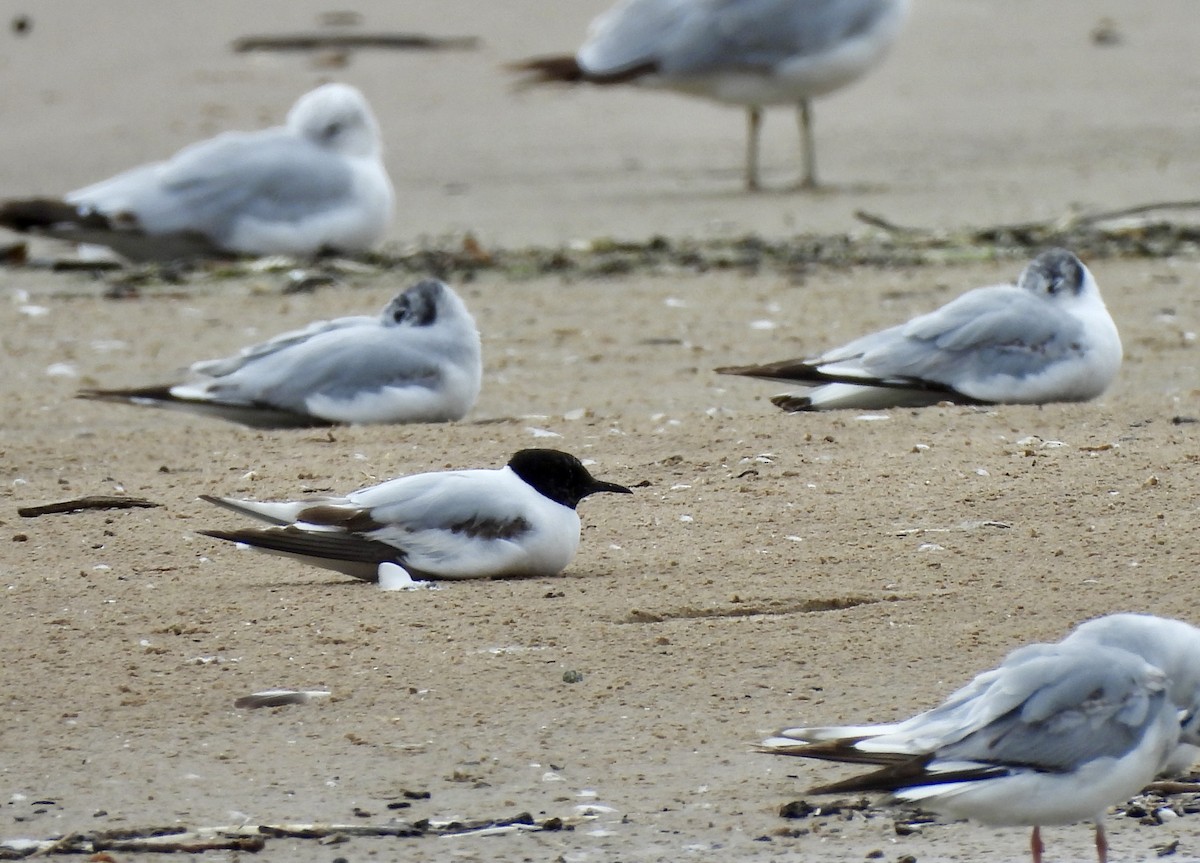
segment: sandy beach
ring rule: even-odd
[[[807,354],[934,308],[971,287],[1015,279],[1025,261],[1012,248],[960,263],[895,266],[660,270],[596,277],[483,273],[456,282],[484,337],[484,392],[469,418],[453,424],[263,432],[167,412],[74,400],[77,388],[162,382],[189,364],[320,318],[373,312],[414,278],[385,270],[345,271],[333,287],[285,295],[286,271],[197,272],[109,300],[110,276],[19,267],[0,270],[0,337],[8,371],[0,381],[0,583],[3,589],[0,841],[109,829],[238,825],[562,818],[570,829],[438,838],[270,839],[255,860],[326,863],[336,860],[590,861],[1025,861],[1027,831],[939,821],[902,836],[883,809],[781,819],[778,807],[844,770],[753,753],[761,737],[788,724],[890,721],[927,707],[1022,643],[1059,638],[1086,618],[1129,609],[1192,620],[1197,544],[1199,255],[1088,259],[1126,346],[1116,384],[1094,403],[785,415],[767,401],[781,386],[714,375],[713,367]],[[794,119],[786,110],[767,114],[766,194],[741,191],[741,112],[661,93],[513,89],[504,61],[574,47],[602,3],[518,0],[493,9],[459,1],[358,5],[364,29],[479,36],[477,51],[357,53],[333,68],[302,54],[233,54],[230,41],[248,33],[312,30],[331,7],[310,2],[165,6],[131,2],[0,5],[0,197],[61,193],[221,130],[276,124],[298,94],[327,79],[359,85],[378,112],[400,205],[385,253],[472,234],[487,250],[669,237],[676,241],[872,232],[855,210],[940,232],[1196,197],[1200,182],[1199,35],[1191,2],[919,0],[905,35],[879,71],[816,105],[819,169],[832,188],[812,196],[783,191],[798,176]],[[198,494],[275,498],[341,492],[410,472],[498,465],[523,446],[554,446],[592,460],[597,476],[637,488],[634,495],[587,498],[581,552],[562,577],[461,583],[399,594],[200,537],[196,530],[240,525]],[[1150,826],[1123,815],[1108,819],[1115,861],[1200,857],[1200,824],[1193,815]],[[92,494],[134,495],[158,507],[19,518],[17,508]],[[329,699],[278,709],[237,710],[237,697],[275,687],[331,690]],[[1048,859],[1093,859],[1089,827],[1048,828]],[[1118,40],[1103,46],[1092,35],[1107,16]],[[33,18],[25,36],[6,28],[18,12]],[[161,855],[112,851],[122,863]],[[250,859],[218,850],[203,859]]]

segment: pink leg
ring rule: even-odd
[[[1041,838],[1039,826],[1034,826],[1031,835],[1030,846],[1033,863],[1042,863],[1043,857],[1044,846]]]
[[[1109,846],[1107,840],[1106,833],[1101,821],[1097,821],[1095,827],[1095,840],[1097,856],[1099,863],[1107,863]]]

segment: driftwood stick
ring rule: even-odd
[[[515,816],[504,818],[438,822],[425,819],[412,822],[394,821],[379,825],[360,824],[296,823],[265,825],[252,824],[204,827],[191,830],[178,827],[104,830],[87,833],[74,833],[52,840],[11,840],[0,843],[0,860],[14,860],[34,856],[94,854],[103,851],[121,851],[129,853],[201,853],[214,850],[228,850],[254,852],[262,850],[270,839],[281,838],[318,840],[336,836],[413,838],[456,835],[481,836],[518,830],[561,830],[569,821],[554,817],[538,822],[526,811]],[[590,815],[569,818],[570,823],[590,821]]]
[[[72,513],[87,510],[154,508],[162,505],[145,499],[128,497],[101,495],[93,495],[75,499],[37,506],[18,508],[18,515],[25,518],[33,518],[49,514]]]
[[[240,37],[232,43],[233,52],[240,53],[255,51],[308,51],[334,49],[344,50],[370,48],[400,50],[472,50],[478,47],[479,41],[476,37],[437,37],[418,34],[392,33],[300,33],[302,34],[258,35]]]
[[[890,233],[908,235],[921,235],[930,233],[923,229],[900,225],[881,215],[859,209],[854,211],[855,218],[873,227],[879,228]]]
[[[1190,201],[1154,202],[1108,211],[1082,215],[1076,220],[1080,224],[1089,224],[1140,215],[1158,211],[1200,210],[1200,199]]]

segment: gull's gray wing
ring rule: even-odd
[[[1138,748],[1148,734],[1178,737],[1178,712],[1167,696],[1165,674],[1130,652],[1109,648],[1065,648],[1058,644],[1057,660],[1045,663],[1044,656],[1002,670],[1001,678],[988,687],[1013,705],[1004,713],[984,704],[984,712],[996,716],[968,734],[920,751],[875,758],[882,769],[809,790],[813,793],[894,792],[925,786],[1002,777],[1023,770],[1065,774],[1100,758],[1119,759]],[[867,761],[849,740],[800,746],[782,753],[832,760]],[[903,725],[891,734],[863,742],[880,745],[889,737],[902,737]],[[839,743],[850,755],[838,758]],[[1175,748],[1168,738],[1163,748],[1168,752]]]
[[[430,473],[402,477],[351,493],[344,498],[323,498],[277,504],[263,504],[207,498],[212,502],[275,523],[276,527],[200,532],[215,538],[247,544],[370,581],[376,580],[378,563],[385,561],[397,562],[416,577],[466,578],[519,573],[529,554],[520,541],[534,529],[533,514],[525,509],[530,497],[537,494],[510,471],[466,470]]]
[[[835,373],[841,364],[882,379],[909,379],[929,381],[957,389],[962,382],[997,376],[1022,377],[1042,371],[1053,362],[1078,356],[1083,350],[1083,326],[1053,303],[1011,285],[973,290],[939,309],[903,325],[857,340],[812,362],[824,372]]]
[[[534,529],[535,514],[526,510],[526,502],[537,494],[512,473],[504,470],[465,470],[422,474],[399,478],[349,494],[344,505],[314,507],[300,513],[297,521],[333,528],[350,524],[356,534],[374,543],[381,543],[404,550],[400,563],[414,572],[450,577],[509,572],[527,557],[527,550],[518,542]]]
[[[450,525],[485,522],[501,523],[510,519],[515,511],[520,511],[519,499],[533,492],[515,475],[502,470],[477,469],[418,474],[399,478],[353,492],[346,497],[347,504],[370,513],[373,522],[394,526],[408,532],[443,529]]]
[[[193,373],[216,377],[222,377],[233,373],[248,363],[273,353],[290,349],[316,336],[330,331],[347,327],[370,326],[378,323],[378,318],[366,316],[348,316],[336,319],[314,322],[303,328],[286,332],[260,343],[243,348],[237,354],[219,359],[200,361],[191,365],[190,369]]]
[[[308,399],[317,395],[347,401],[357,393],[371,393],[386,387],[435,387],[442,375],[437,355],[430,352],[422,339],[412,337],[415,329],[406,329],[398,340],[396,328],[386,328],[373,321],[371,326],[349,326],[336,328],[248,360],[237,370],[225,376],[174,388],[177,396],[195,387],[199,396],[224,402],[265,404],[304,414]]]
[[[138,167],[67,195],[67,201],[109,214],[127,213],[136,219],[136,226],[149,233],[199,232],[220,242],[232,233],[237,218],[279,222],[298,221],[350,196],[353,190],[350,167],[308,139],[300,137],[284,127],[249,133],[229,132],[185,148],[167,162]]]
[[[665,75],[691,75],[731,69],[768,70],[793,57],[820,52],[866,29],[887,7],[885,0],[692,0],[630,0],[597,18],[578,56],[580,64],[591,73],[610,74],[651,63]]]
[[[962,740],[937,750],[937,759],[1026,767],[1057,772],[1069,771],[1098,758],[1118,758],[1133,750],[1150,727],[1162,721],[1163,711],[1175,712],[1167,697],[1166,675],[1137,656],[1120,649],[1064,649],[1055,663],[1024,664],[1014,670],[1012,683],[1029,692],[1020,705]]]

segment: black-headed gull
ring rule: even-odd
[[[473,407],[481,387],[481,345],[475,322],[459,296],[443,282],[425,279],[396,296],[377,317],[353,316],[318,322],[249,347],[228,358],[198,362],[191,367],[194,379],[182,383],[126,389],[81,390],[78,397],[182,410],[264,428],[339,424],[438,422],[460,419]]]
[[[38,228],[65,239],[107,245],[135,260],[213,254],[276,254],[309,255],[325,251],[353,252],[369,249],[382,239],[393,217],[393,189],[383,164],[378,125],[363,95],[352,86],[333,82],[304,94],[288,112],[286,125],[253,132],[228,132],[184,148],[166,161],[142,165],[66,195],[62,201],[43,199],[10,201],[0,206],[0,225],[19,230]]]
[[[1012,652],[998,668],[981,674],[938,707],[900,723],[878,726],[791,728],[763,742],[763,752],[877,766],[873,772],[811,789],[811,793],[889,792],[892,798],[956,817],[970,818],[987,825],[1032,826],[1031,850],[1034,863],[1040,863],[1043,848],[1040,827],[1093,820],[1098,859],[1103,863],[1108,850],[1102,819],[1106,808],[1131,797],[1152,781],[1181,740],[1180,711],[1170,697],[1168,675],[1137,654],[1096,643],[1078,644],[1034,644]]]
[[[899,33],[908,12],[909,0],[624,0],[593,20],[584,43],[574,56],[547,56],[514,63],[512,69],[532,73],[531,81],[591,82],[597,84],[635,83],[747,107],[748,131],[745,178],[748,189],[759,187],[758,156],[762,109],[770,105],[798,105],[803,157],[802,188],[817,186],[811,100],[853,82],[881,60]]]
[[[527,449],[516,452],[503,468],[433,472],[401,477],[342,496],[285,502],[261,502],[202,496],[204,500],[274,525],[266,528],[200,532],[205,535],[250,546],[369,581],[377,581],[380,565],[398,564],[414,579],[427,580],[557,575],[574,559],[580,540],[580,521],[575,508],[584,497],[601,492],[631,493],[627,487],[594,478],[575,456],[552,449]]]
[[[810,411],[845,408],[864,409],[923,406],[945,402],[973,404],[1084,401],[1100,396],[1115,378],[1123,357],[1120,338],[1090,270],[1070,251],[1055,248],[1038,255],[1023,271],[1016,285],[999,285],[971,290],[939,309],[811,358],[717,369],[718,373],[800,383],[813,388],[804,393],[777,396],[771,401],[785,411]]]

